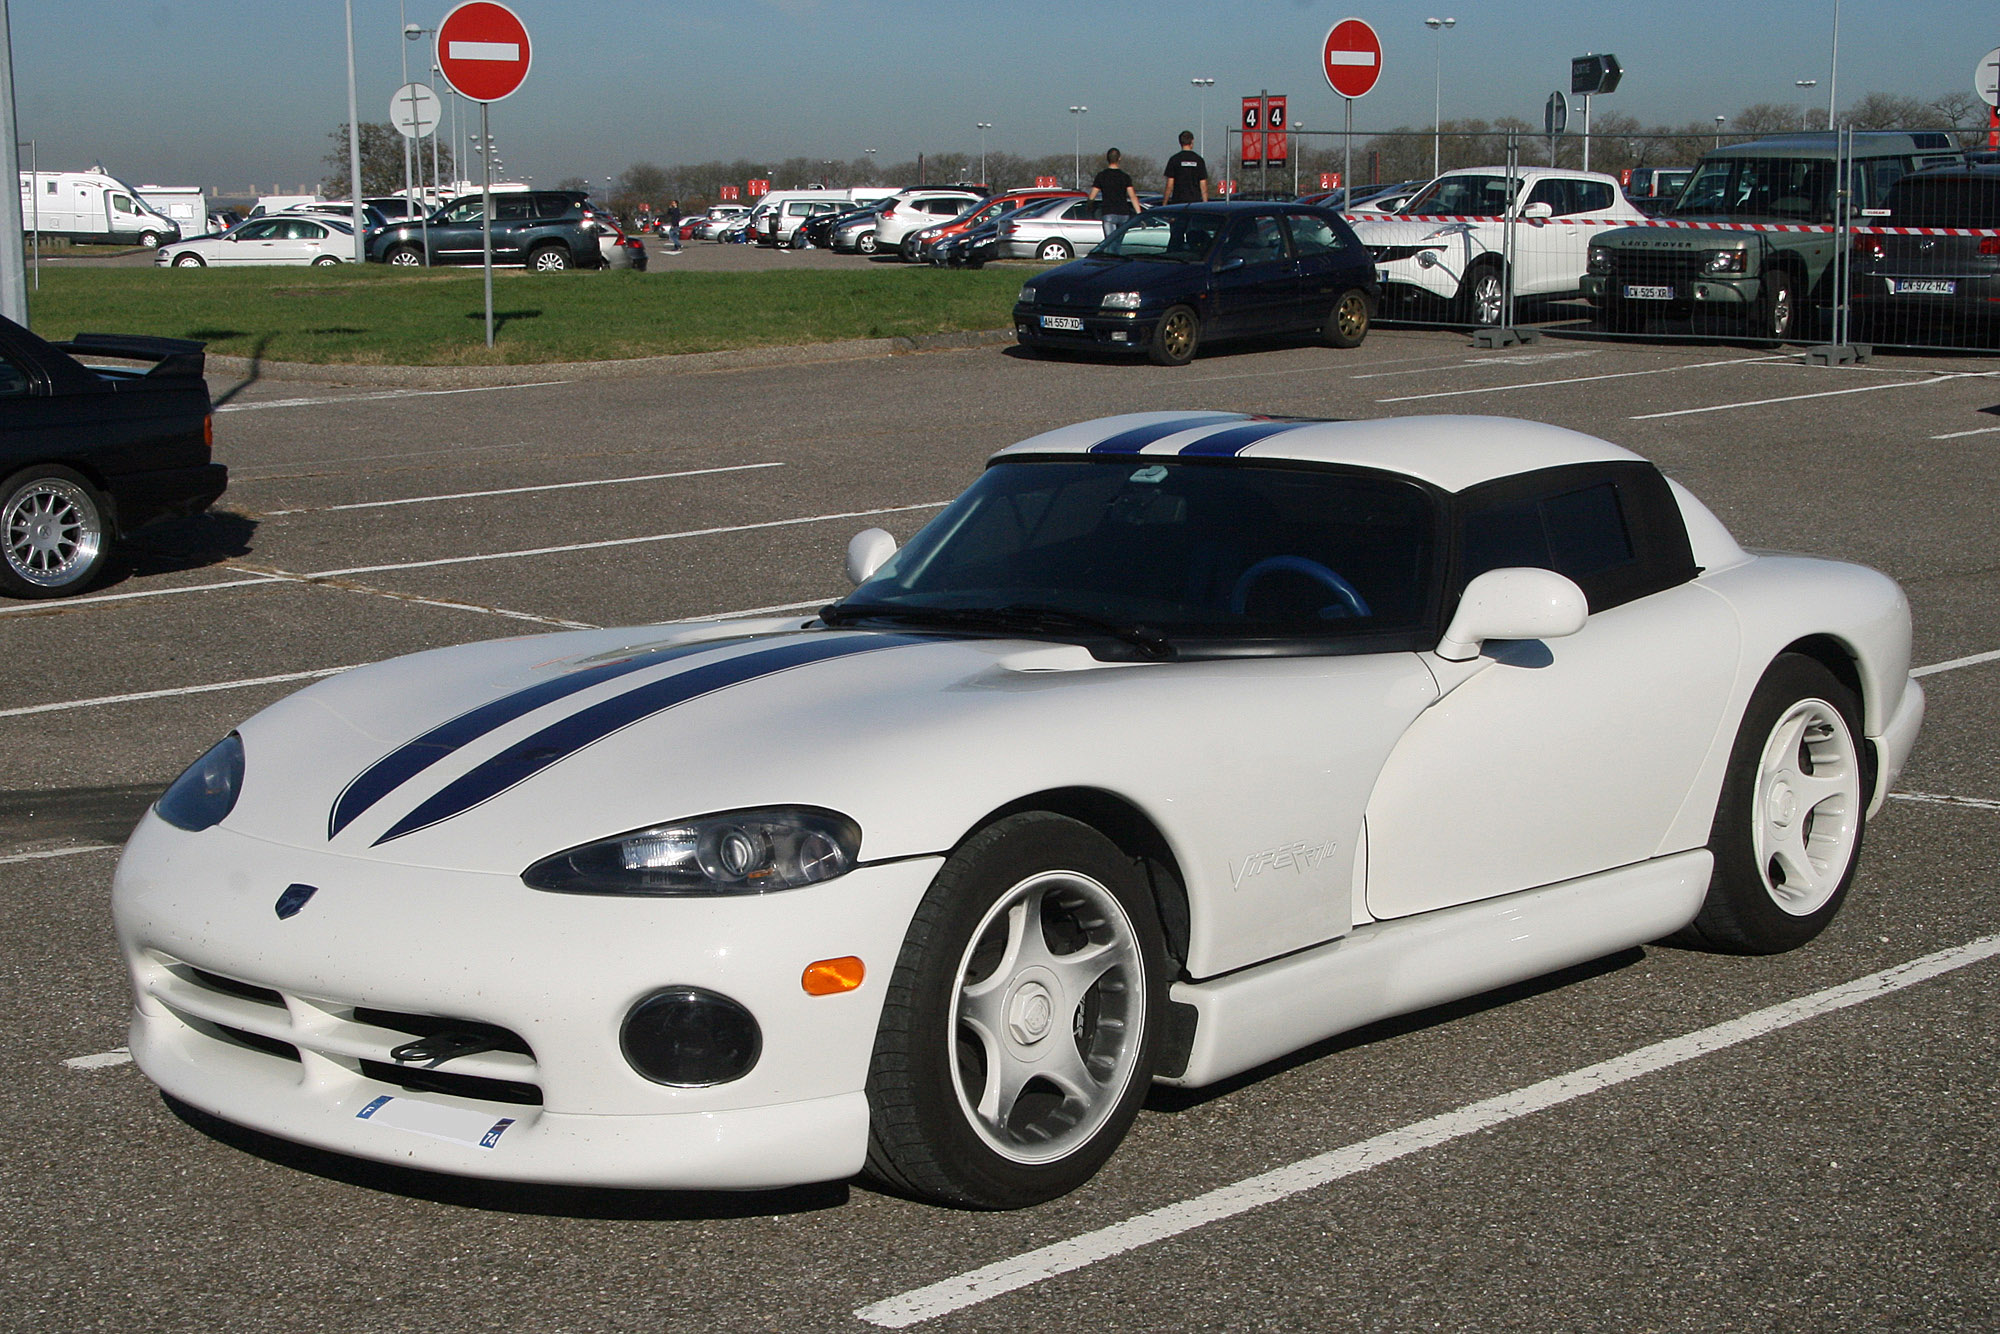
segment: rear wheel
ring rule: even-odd
[[[530,252],[526,263],[531,270],[539,272],[553,272],[566,270],[571,267],[571,257],[566,248],[556,245],[545,245]]]
[[[1184,366],[1193,359],[1200,343],[1200,321],[1195,312],[1187,306],[1174,306],[1164,313],[1156,327],[1148,350],[1150,359],[1156,364],[1164,366]]]
[[[101,572],[111,545],[104,507],[94,488],[83,476],[68,468],[50,464],[21,469],[0,486],[0,543],[4,543],[4,560],[0,560],[0,587],[17,596],[40,598],[60,596],[82,590]]]
[[[1350,289],[1341,296],[1332,309],[1322,330],[1324,341],[1331,347],[1343,349],[1357,348],[1364,341],[1371,324],[1371,308],[1367,295],[1359,289]]]
[[[1067,241],[1061,238],[1052,238],[1043,242],[1037,249],[1037,258],[1045,262],[1065,262],[1073,257],[1073,249]]]
[[[1709,841],[1716,862],[1706,901],[1687,933],[1700,943],[1738,953],[1776,953],[1800,946],[1818,935],[1841,908],[1855,872],[1864,831],[1866,800],[1858,700],[1822,663],[1802,655],[1785,653],[1775,660],[1754,691],[1735,742]]]
[[[332,256],[323,255],[315,258],[312,262],[312,266],[317,267],[332,267],[337,265],[341,262],[336,257]]]
[[[896,1190],[964,1208],[1020,1208],[1055,1198],[1087,1182],[1122,1140],[1148,1089],[1165,1001],[1164,947],[1156,913],[1138,864],[1097,831],[1068,818],[1037,812],[1010,817],[969,839],[944,865],[918,908],[888,988],[867,1084],[870,1113],[869,1170]]]

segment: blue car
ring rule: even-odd
[[[1333,347],[1355,348],[1366,336],[1379,293],[1372,258],[1338,214],[1308,205],[1258,202],[1179,205],[1153,209],[1132,218],[1086,256],[1043,273],[1024,285],[1013,313],[1019,345],[1034,351],[1082,350],[1145,353],[1158,365],[1185,365],[1208,340],[1311,332]]]

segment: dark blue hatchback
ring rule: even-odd
[[[1358,347],[1368,330],[1378,291],[1372,258],[1338,214],[1310,206],[1280,203],[1174,205],[1139,214],[1084,257],[1043,273],[1025,284],[1013,312],[1017,340],[1026,349],[1146,352],[1158,365],[1185,365],[1208,340],[1310,331],[1334,347]]]

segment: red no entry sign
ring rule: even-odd
[[[1323,68],[1329,83],[1335,91],[1348,98],[1357,98],[1364,95],[1374,87],[1381,73],[1382,51],[1380,40],[1371,25],[1361,19],[1349,18],[1335,24],[1328,34],[1323,47]]]
[[[455,7],[438,26],[437,41],[439,65],[448,83],[462,95],[479,102],[492,102],[506,98],[521,87],[531,64],[530,40],[523,23],[506,5],[487,0],[470,0]]]

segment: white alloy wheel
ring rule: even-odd
[[[1841,712],[1830,702],[1816,698],[1797,701],[1781,717],[1766,742],[1758,771],[1753,841],[1765,889],[1780,909],[1793,916],[1809,915],[1827,904],[1840,887],[1853,860],[1859,835],[1862,794],[1860,767],[1854,739]]]
[[[80,590],[99,572],[110,547],[103,507],[87,481],[67,468],[46,465],[22,470],[7,481],[0,504],[0,542],[4,542],[4,565],[0,565],[0,584],[16,595],[46,598]]]

